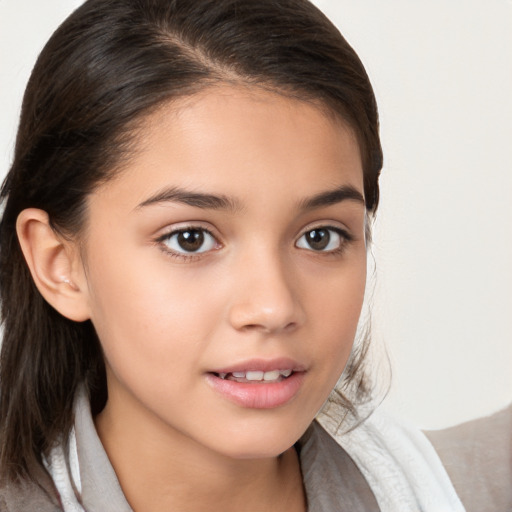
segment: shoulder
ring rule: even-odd
[[[468,512],[503,511],[512,510],[512,403],[509,407],[491,416],[471,421],[444,430],[427,432],[428,437],[436,449],[456,489]]]
[[[318,422],[314,421],[310,427],[297,444],[304,484],[308,501],[308,510],[315,512],[323,510],[345,510],[370,512],[380,510],[371,489],[366,480],[357,466],[348,454],[324,429]]]
[[[41,469],[36,472],[37,481],[27,480],[14,483],[0,483],[0,512],[62,512],[59,497],[49,476]]]

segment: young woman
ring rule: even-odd
[[[364,295],[371,220],[377,208],[382,159],[374,94],[360,60],[332,24],[307,0],[88,0],[55,32],[40,56],[26,90],[13,164],[3,187],[0,269],[4,334],[0,371],[0,510],[88,511],[309,510],[464,510],[438,457],[424,436],[376,413],[363,423],[362,405],[368,403],[371,386],[363,370],[368,337],[355,338]]]

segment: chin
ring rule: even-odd
[[[272,458],[277,457],[293,446],[301,437],[307,427],[301,428],[295,424],[292,428],[288,425],[275,425],[261,425],[244,428],[243,426],[236,429],[224,430],[221,435],[223,439],[218,439],[218,448],[227,456],[234,459],[255,459]]]
[[[237,460],[246,460],[269,459],[278,457],[294,445],[294,442],[290,443],[284,443],[276,444],[272,446],[264,445],[261,446],[252,444],[252,446],[243,446],[231,447],[226,455],[231,458]]]

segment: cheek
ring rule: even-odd
[[[321,286],[317,286],[315,291],[309,294],[309,301],[310,319],[314,324],[313,329],[317,334],[316,339],[326,360],[326,367],[332,367],[333,373],[341,373],[350,354],[356,333],[364,298],[366,279],[366,256],[364,255],[355,264],[331,275],[329,279],[324,279]]]
[[[207,308],[201,290],[205,283],[200,279],[195,279],[160,257],[156,262],[146,256],[149,251],[127,252],[122,256],[114,257],[113,252],[104,247],[102,261],[90,262],[89,286],[91,318],[101,342],[107,361],[114,371],[124,372],[128,369],[139,374],[148,373],[154,378],[157,368],[163,368],[166,375],[170,368],[181,368],[199,356],[201,347],[208,342],[208,336],[219,313],[218,301],[209,294]]]
[[[327,330],[330,328],[338,332],[354,329],[358,322],[364,298],[366,279],[366,254],[358,250],[349,264],[340,267],[334,271],[318,275],[311,275],[308,282],[309,291],[306,296],[310,309],[315,311],[314,317],[319,318]]]

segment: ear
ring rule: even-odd
[[[16,227],[20,245],[35,284],[39,291],[48,303],[64,316],[71,320],[80,322],[90,318],[88,302],[88,294],[86,277],[77,244],[62,237],[51,227],[48,215],[44,210],[30,208],[22,211],[18,217]]]

